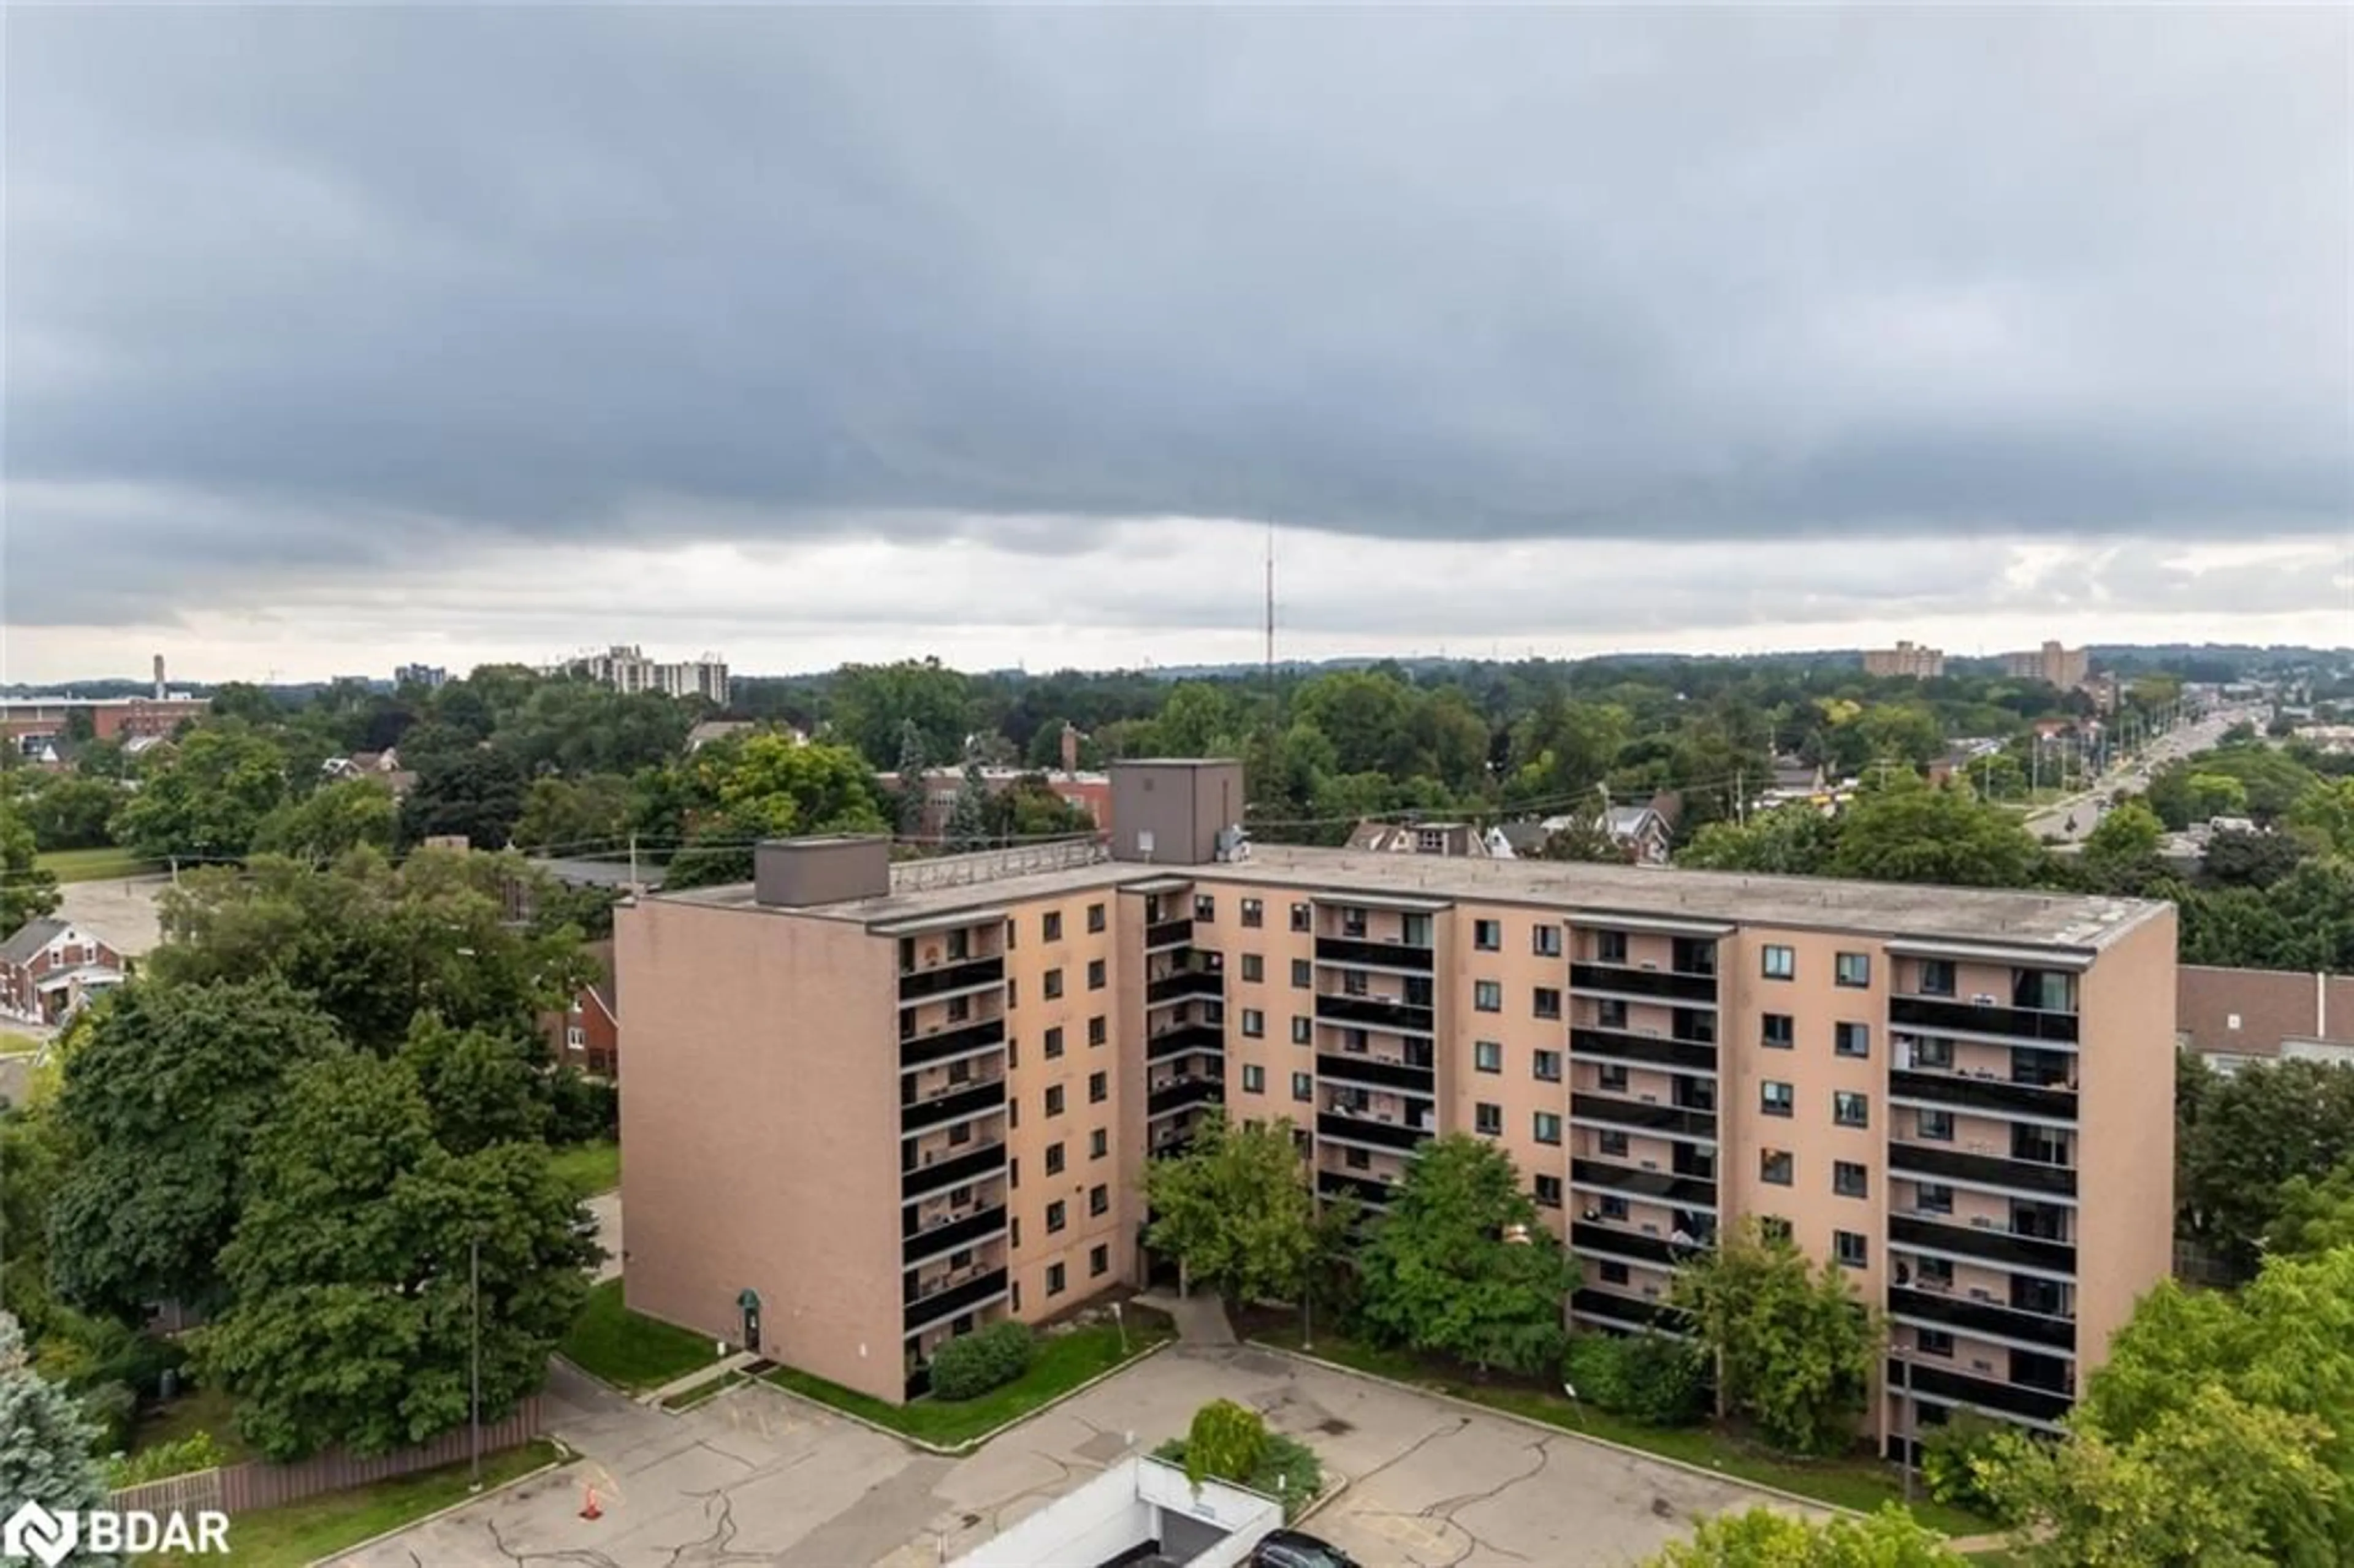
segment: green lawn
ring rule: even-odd
[[[277,1508],[237,1514],[228,1521],[228,1560],[243,1568],[297,1568],[464,1500],[468,1497],[470,1467],[461,1464]],[[542,1439],[482,1459],[483,1484],[486,1489],[551,1463],[563,1456],[554,1443]],[[143,1560],[151,1568],[203,1568],[219,1558],[154,1555]]]
[[[111,846],[92,849],[54,851],[37,856],[38,867],[50,871],[60,883],[129,877],[164,869],[156,863],[143,860],[124,849]]]
[[[892,1405],[790,1368],[777,1367],[761,1375],[772,1383],[923,1442],[945,1447],[964,1446],[1035,1410],[1172,1336],[1171,1327],[1160,1315],[1131,1307],[1128,1310],[1126,1355],[1116,1325],[1098,1325],[1039,1337],[1030,1368],[1014,1382],[964,1402],[942,1402],[925,1396],[902,1405]]]
[[[1320,1332],[1310,1353],[1325,1361],[1448,1394],[1553,1426],[1608,1440],[1726,1475],[1864,1513],[1903,1499],[1901,1477],[1892,1468],[1869,1460],[1797,1460],[1782,1457],[1706,1428],[1658,1429],[1617,1417],[1557,1394],[1511,1383],[1484,1383],[1445,1371],[1407,1353],[1383,1350]],[[1911,1510],[1928,1527],[1957,1536],[1979,1536],[1998,1527],[1979,1516],[1918,1496]],[[1270,1329],[1254,1337],[1284,1349],[1299,1349],[1298,1331]]]
[[[560,1353],[583,1370],[627,1391],[640,1392],[659,1386],[718,1360],[713,1339],[629,1311],[623,1304],[622,1282],[617,1278],[594,1287],[579,1318],[559,1348]]]
[[[551,1168],[584,1198],[617,1189],[620,1181],[620,1152],[617,1144],[607,1139],[555,1148],[551,1153]]]

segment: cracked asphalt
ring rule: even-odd
[[[1272,1426],[1308,1441],[1350,1485],[1308,1525],[1372,1568],[1477,1568],[1521,1563],[1553,1568],[1619,1568],[1682,1533],[1691,1518],[1761,1500],[1747,1489],[1249,1349],[1181,1347],[1151,1358],[1076,1399],[1031,1420],[965,1460],[940,1460],[760,1385],[748,1385],[678,1416],[641,1407],[559,1366],[549,1392],[552,1428],[583,1456],[582,1461],[336,1562],[366,1568],[681,1568],[757,1563],[793,1568],[936,1568],[1128,1455],[1181,1432],[1200,1403],[1225,1396],[1262,1409]],[[593,1485],[602,1518],[578,1517]]]

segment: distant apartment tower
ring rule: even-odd
[[[451,678],[445,667],[411,663],[398,666],[393,673],[393,679],[397,687],[413,685],[430,690],[443,687]]]
[[[1542,862],[1245,844],[1238,764],[1172,760],[1111,766],[1111,840],[893,863],[884,839],[788,840],[758,848],[754,884],[644,897],[617,912],[616,977],[626,979],[633,1089],[622,1100],[631,1306],[892,1402],[920,1393],[938,1343],[1004,1316],[1038,1323],[1152,1274],[1140,1178],[1147,1159],[1183,1148],[1213,1106],[1241,1120],[1289,1119],[1317,1191],[1383,1208],[1419,1145],[1441,1132],[1472,1133],[1508,1150],[1545,1220],[1580,1258],[1584,1281],[1567,1310],[1595,1329],[1683,1328],[1664,1303],[1673,1267],[1749,1215],[1843,1266],[1860,1298],[1889,1314],[1892,1357],[1870,1429],[1891,1450],[1966,1405],[2052,1431],[2138,1297],[2171,1267],[2175,912],[2161,903]]]
[[[2073,690],[2085,683],[2089,673],[2089,657],[2087,649],[2066,650],[2058,641],[2046,641],[2039,650],[2007,652],[2001,656],[2001,666],[2006,678],[2041,681],[2063,691]]]
[[[1942,651],[1917,645],[1908,641],[1899,641],[1893,649],[1865,651],[1862,656],[1865,673],[1870,676],[1922,679],[1938,678],[1944,674],[1946,656]]]
[[[601,652],[588,654],[567,666],[626,694],[655,691],[677,698],[701,697],[723,707],[729,700],[728,665],[717,654],[706,652],[698,660],[666,663],[648,659],[637,645],[613,645]]]

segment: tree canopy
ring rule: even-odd
[[[1720,1398],[1727,1412],[1751,1421],[1769,1445],[1799,1455],[1834,1453],[1851,1441],[1865,1404],[1882,1335],[1872,1315],[1856,1295],[1846,1272],[1829,1259],[1814,1268],[1786,1234],[1768,1234],[1754,1215],[1722,1238],[1718,1246],[1681,1265],[1670,1282],[1670,1301],[1693,1320],[1696,1337],[1716,1355]]]
[[[1216,1290],[1230,1302],[1296,1299],[1307,1289],[1309,1268],[1318,1255],[1319,1208],[1288,1121],[1236,1126],[1215,1112],[1201,1120],[1192,1147],[1181,1156],[1153,1160],[1145,1167],[1144,1190],[1153,1218],[1148,1245],[1181,1260],[1190,1279]]]

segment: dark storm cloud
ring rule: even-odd
[[[919,538],[977,526],[1002,547],[1046,555],[1089,547],[1106,517],[1243,515],[1368,536],[1744,538],[1946,531],[2278,535],[2343,528],[2350,510],[2347,16],[2318,11],[1098,14],[694,10],[243,10],[12,12],[6,105],[9,558],[60,530],[122,560],[105,592],[9,590],[13,620],[110,618],[203,576],[278,567],[292,577],[449,556],[474,540],[773,536],[864,526]]]

